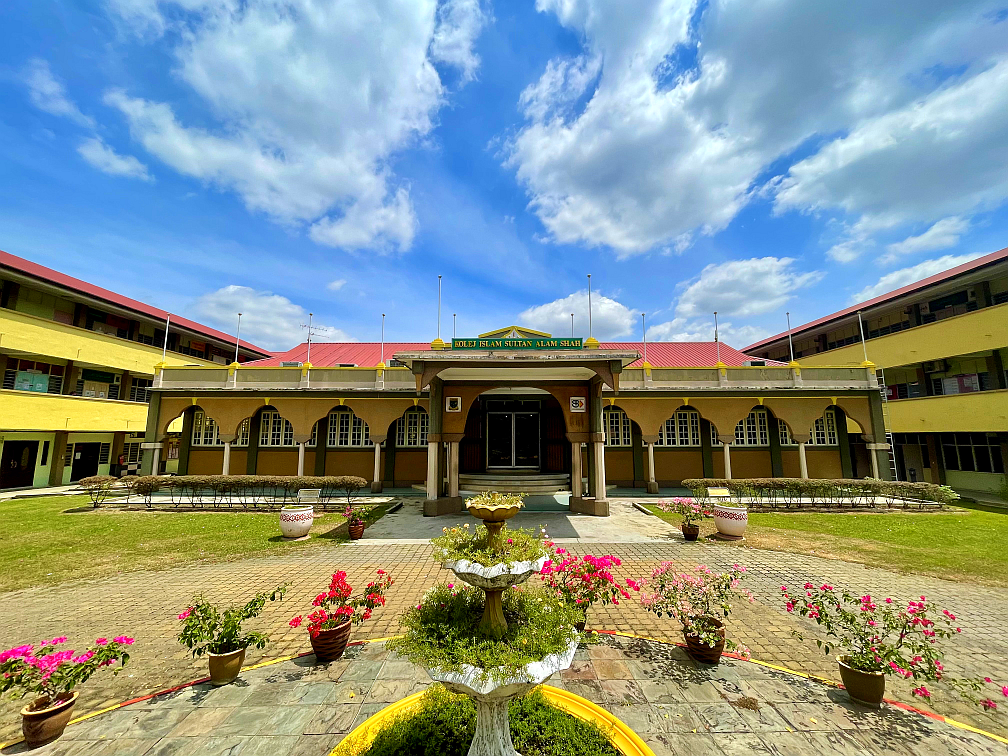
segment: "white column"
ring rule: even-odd
[[[572,494],[572,498],[582,498],[583,494],[582,483],[582,462],[581,443],[572,443],[572,471],[571,476]]]
[[[223,456],[222,475],[229,475],[231,448],[231,443],[226,441],[224,443]]]
[[[380,466],[381,460],[381,442],[374,442],[374,465],[373,482],[371,488],[372,492],[379,492],[382,479]]]
[[[801,478],[805,479],[809,478],[807,465],[806,452],[806,442],[799,442],[799,458]]]
[[[730,444],[727,442],[723,442],[724,460],[724,473],[725,479],[732,480],[730,453]]]
[[[605,443],[602,441],[595,441],[595,473],[596,489],[594,493],[596,501],[602,501],[607,498],[606,489],[605,464]]]
[[[299,442],[298,447],[298,457],[297,476],[304,476],[305,447],[306,446],[305,442]]]
[[[459,441],[448,441],[448,495],[454,498],[459,496]]]
[[[428,457],[426,486],[427,490],[427,498],[432,500],[438,498],[439,485],[438,484],[438,462],[439,444],[435,442],[428,442]]]
[[[156,447],[153,449],[152,470],[152,475],[159,475],[160,447]]]
[[[871,459],[873,475],[873,478],[878,479],[880,478],[877,451],[876,449],[872,448],[873,444],[869,444],[869,454]]]
[[[654,442],[647,443],[648,461],[648,491],[651,493],[657,493],[658,489],[656,480],[654,451]]]

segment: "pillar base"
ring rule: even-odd
[[[459,513],[463,511],[463,501],[462,497],[441,497],[437,499],[424,499],[423,516],[428,517]]]
[[[609,501],[606,499],[598,500],[594,498],[571,497],[570,504],[570,512],[605,517],[609,516]]]
[[[655,494],[659,493],[659,487],[657,482],[647,482],[647,492],[651,494]]]
[[[370,489],[371,493],[381,493],[383,490],[383,483],[380,481],[375,481],[370,484]]]

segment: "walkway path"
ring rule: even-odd
[[[287,627],[288,618],[310,609],[310,599],[326,585],[333,570],[346,569],[352,586],[364,585],[379,567],[390,572],[397,582],[388,593],[388,606],[355,632],[355,638],[381,638],[398,632],[398,615],[434,583],[454,577],[431,560],[428,539],[452,518],[419,518],[408,505],[398,513],[384,517],[359,543],[321,548],[302,554],[129,573],[108,578],[0,594],[0,648],[64,633],[77,643],[122,633],[137,637],[133,661],[119,676],[97,675],[82,691],[80,714],[204,676],[206,660],[193,661],[176,641],[177,615],[194,593],[202,591],[213,601],[231,602],[282,583],[290,584],[287,597],[281,604],[268,604],[257,626],[270,632],[274,642],[263,652],[250,652],[247,664],[308,650],[306,632]],[[792,637],[799,620],[783,611],[779,586],[826,582],[861,592],[905,598],[928,594],[961,618],[963,633],[949,660],[949,670],[989,675],[998,680],[1008,680],[1008,590],[960,584],[812,557],[706,543],[687,544],[662,521],[615,505],[613,518],[568,517],[545,512],[522,515],[528,528],[552,516],[546,527],[552,537],[567,541],[573,553],[611,553],[624,560],[618,576],[642,579],[662,560],[674,560],[685,569],[701,563],[721,568],[737,561],[750,569],[748,583],[758,602],[738,607],[728,631],[752,650],[752,657],[829,678],[837,678],[835,662],[819,653],[813,643]],[[674,641],[682,639],[678,625],[642,611],[635,602],[592,610],[588,625]],[[935,710],[1006,735],[1004,715],[989,715],[960,703],[935,698]],[[0,742],[17,734],[16,704],[5,700],[0,709]],[[900,700],[911,701],[907,687],[892,684],[889,691]],[[394,539],[405,529],[413,539]],[[611,532],[622,523],[623,534]]]

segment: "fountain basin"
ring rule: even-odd
[[[456,560],[444,562],[442,566],[451,571],[461,580],[470,585],[487,590],[498,590],[505,589],[524,582],[531,576],[540,572],[548,558],[544,555],[537,560],[506,563],[500,563],[490,566],[486,566],[466,560]]]

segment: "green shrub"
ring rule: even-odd
[[[117,481],[116,477],[105,475],[97,475],[83,478],[78,482],[78,486],[87,492],[95,508],[99,507],[109,496],[112,487]]]
[[[468,523],[450,528],[443,528],[443,535],[431,540],[434,547],[433,557],[436,562],[467,560],[485,566],[491,566],[495,564],[537,560],[547,554],[545,542],[534,531],[522,529],[511,529],[505,524],[501,531],[502,550],[498,551],[489,548],[487,528],[482,524],[471,530]]]
[[[723,487],[728,489],[734,504],[742,505],[743,500],[749,500],[753,505],[777,508],[783,503],[785,507],[805,505],[802,499],[808,499],[811,505],[821,504],[831,506],[871,504],[878,498],[903,501],[904,507],[909,503],[947,505],[954,503],[960,497],[949,487],[924,482],[888,481],[867,478],[861,480],[843,479],[752,478],[748,479],[684,479],[682,485],[690,490],[699,502],[709,502],[707,490],[712,487]]]
[[[369,748],[355,752],[351,743],[343,753],[359,753],[363,756],[462,756],[467,753],[475,733],[476,710],[473,701],[467,696],[450,693],[439,685],[433,685],[423,696],[418,710],[397,717],[380,730]],[[619,756],[619,752],[596,723],[580,720],[549,703],[540,690],[536,689],[527,695],[511,700],[509,715],[512,737],[516,750],[525,756]]]

